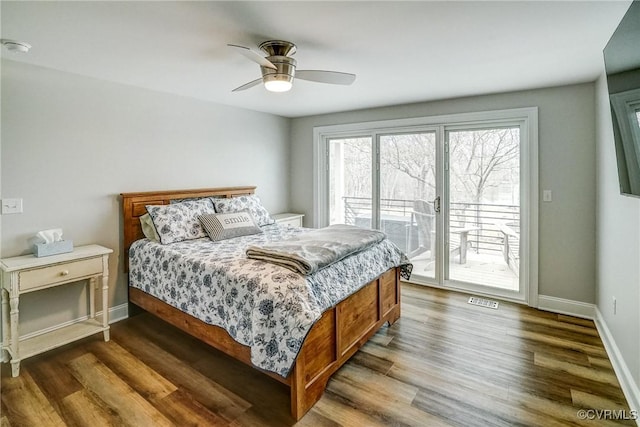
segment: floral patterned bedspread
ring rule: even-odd
[[[129,284],[207,323],[224,328],[236,341],[251,348],[251,361],[256,366],[286,377],[293,365],[306,335],[325,310],[335,305],[390,268],[403,265],[403,272],[408,275],[411,267],[407,258],[395,245],[386,239],[377,244],[307,276],[302,275],[274,264],[246,258],[245,250],[248,245],[260,245],[282,240],[300,233],[305,230],[276,224],[263,227],[263,233],[215,242],[205,238],[164,245],[144,239],[133,242],[129,252],[130,261]]]

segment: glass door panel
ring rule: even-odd
[[[432,279],[436,278],[436,220],[432,202],[436,196],[436,132],[413,133],[384,135],[379,136],[379,162],[380,166],[379,179],[380,209],[379,213],[380,229],[386,233],[389,239],[408,255],[414,265],[413,274]]]
[[[446,131],[446,140],[448,147],[448,207],[445,219],[445,279],[511,291],[519,292],[520,233],[520,127],[498,128]]]
[[[356,137],[353,138],[330,139],[328,144],[329,176],[329,224],[347,224],[370,228],[373,226],[372,217],[372,137]]]

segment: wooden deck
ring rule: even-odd
[[[333,376],[323,397],[297,425],[302,426],[446,426],[469,427],[502,426],[599,426],[634,425],[632,420],[583,420],[579,416],[580,409],[591,409],[630,412],[597,331],[591,321],[541,311],[504,301],[497,310],[468,305],[466,294],[406,284],[402,292],[403,315],[393,326],[383,328]],[[24,361],[19,378],[11,378],[9,364],[2,364],[0,426],[187,426],[286,426],[295,424],[289,412],[289,389],[276,381],[194,339],[175,328],[145,313],[112,325],[112,341],[104,342],[99,334]]]
[[[454,280],[477,284],[505,290],[517,291],[519,287],[519,282],[518,278],[504,260],[503,255],[499,253],[493,254],[479,254],[472,250],[468,250],[466,257],[466,262],[463,264],[458,263],[456,256],[450,264],[449,276],[450,280]],[[428,259],[428,252],[411,259],[414,266],[412,277],[421,277],[434,278],[434,263]]]

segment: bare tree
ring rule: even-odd
[[[449,132],[449,141],[450,182],[452,193],[459,199],[467,199],[470,203],[485,203],[484,196],[487,189],[498,186],[502,181],[508,178],[513,182],[513,174],[518,175],[519,167],[519,128],[509,128]]]
[[[435,170],[436,166],[435,157],[435,133],[427,133],[388,135],[381,137],[380,161],[381,167],[381,182],[385,183],[381,186],[389,193],[386,197],[393,198],[422,199],[432,199],[435,194]]]

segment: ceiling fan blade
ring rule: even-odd
[[[261,84],[263,79],[261,78],[255,80],[245,84],[232,90],[232,92],[236,92],[245,90]]]
[[[250,49],[246,47],[232,44],[228,44],[228,46],[233,48],[239,53],[252,61],[257,63],[262,66],[273,69],[277,69],[277,67],[272,63],[264,57]]]
[[[345,85],[350,85],[355,81],[356,75],[354,74],[340,72],[319,70],[298,70],[295,74],[295,78],[305,80],[323,83]]]

